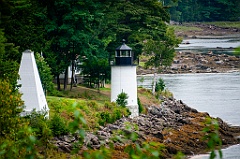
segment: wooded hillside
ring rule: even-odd
[[[180,22],[191,22],[210,21],[235,21],[240,20],[240,1],[236,0],[161,0],[165,7],[169,8],[172,20]]]

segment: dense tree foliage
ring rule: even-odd
[[[171,19],[175,21],[183,22],[196,21],[235,21],[239,20],[240,16],[240,11],[239,9],[240,5],[240,1],[232,0],[179,0],[176,2],[171,1],[173,0],[164,0],[166,6],[171,8],[170,9]]]
[[[142,52],[146,40],[150,40],[161,43],[170,48],[174,47],[178,42],[173,32],[168,32],[168,25],[165,23],[170,21],[170,15],[167,10],[159,0],[129,0],[131,1],[121,0],[114,1],[106,0],[52,0],[48,1],[32,0],[27,0],[11,1],[0,0],[1,8],[1,19],[0,26],[5,34],[8,41],[20,47],[20,52],[27,49],[31,49],[35,52],[43,52],[43,56],[51,68],[51,72],[58,82],[58,89],[60,89],[60,84],[59,75],[63,73],[67,73],[67,68],[70,64],[74,70],[74,61],[78,60],[83,63],[82,68],[84,74],[90,76],[92,80],[97,81],[110,77],[108,64],[109,58],[112,58],[116,47],[119,46],[122,39],[126,39],[129,46],[133,48],[136,60]],[[15,58],[19,62],[21,54],[17,53]]]
[[[114,54],[114,49],[115,51],[116,46],[120,45],[121,39],[126,39],[129,46],[133,48],[136,59],[142,52],[142,49],[144,44],[143,41],[149,39],[159,40],[164,38],[166,32],[167,26],[164,22],[169,22],[170,16],[166,9],[164,9],[161,3],[157,0],[141,0],[143,1],[135,0],[128,1],[122,0],[118,0],[120,1],[108,2],[108,7],[103,10],[106,18],[105,19],[109,20],[109,24],[107,28],[107,34],[111,37],[108,37],[109,43],[107,48],[108,52]]]
[[[17,84],[18,74],[19,63],[17,62],[18,56],[18,48],[16,47],[11,43],[7,43],[7,39],[6,39],[2,30],[0,28],[0,79],[8,81],[12,87],[12,90],[15,90]]]

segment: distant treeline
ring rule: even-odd
[[[199,21],[197,22],[206,21],[236,21],[240,20],[240,1],[238,0],[162,0],[163,3],[165,7],[169,7],[172,21],[184,22],[188,22]]]

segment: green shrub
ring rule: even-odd
[[[123,106],[124,107],[128,104],[127,99],[128,99],[128,95],[124,92],[123,92],[119,94],[117,98],[116,102],[119,106]]]
[[[115,121],[121,119],[123,115],[123,114],[119,109],[115,109],[113,113],[114,117],[114,119]]]
[[[104,107],[105,108],[111,110],[113,107],[113,103],[106,101],[105,100]]]
[[[50,96],[63,97],[64,97],[64,96],[63,92],[53,89],[52,91],[48,93]]]
[[[97,105],[96,101],[90,101],[88,102],[87,103],[88,107],[93,108],[96,110],[98,109],[98,103]]]
[[[141,103],[140,99],[138,98],[137,97],[139,111],[139,114],[143,112],[144,110],[144,108],[142,104]]]
[[[159,78],[158,82],[156,83],[155,92],[162,91],[164,90],[166,86],[162,78]]]
[[[16,132],[15,138],[14,140],[9,138],[0,138],[0,158],[3,159],[3,158],[20,159],[27,158],[25,159],[39,158],[39,155],[37,151],[36,146],[37,140],[31,128],[26,125],[23,126],[23,127]]]
[[[10,84],[6,81],[4,81],[0,80],[0,124],[0,136],[4,136],[15,135],[14,133],[20,128],[22,123],[22,119],[20,117],[20,113],[22,112],[23,108],[23,102],[21,99],[21,94],[16,91],[12,91],[11,88]]]
[[[67,134],[69,131],[66,125],[67,125],[66,120],[65,122],[64,118],[62,118],[59,114],[55,113],[53,117],[49,122],[50,126],[51,131],[52,129],[52,133],[54,136],[58,136]]]
[[[165,98],[173,97],[172,91],[171,93],[168,89],[164,89],[166,90],[156,92],[155,96],[158,100],[160,96],[161,97],[167,97]]]
[[[108,112],[102,112],[100,113],[96,116],[100,116],[98,117],[100,118],[98,122],[100,126],[101,125],[105,125],[105,123],[110,123],[111,119],[110,113]]]
[[[37,112],[34,110],[31,112],[32,113],[28,115],[24,118],[28,119],[29,123],[29,125],[33,130],[35,132],[35,136],[38,137],[42,137],[43,135],[43,133],[46,127],[48,127],[47,122],[48,122],[46,116],[45,118],[46,114],[47,113]]]
[[[217,120],[212,118],[208,117],[205,122],[206,126],[204,127],[203,131],[205,134],[204,138],[203,139],[207,141],[207,145],[209,150],[211,151],[210,154],[210,159],[214,159],[217,156],[215,152],[216,148],[218,151],[220,159],[221,158],[223,157],[222,150],[221,152],[222,141],[219,134],[219,125]]]

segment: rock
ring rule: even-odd
[[[236,136],[238,137],[234,137],[240,142],[240,136]]]
[[[152,106],[149,112],[149,113],[153,115],[157,115],[159,117],[163,116],[162,115],[162,114],[159,108],[158,108],[154,106],[153,107]]]
[[[71,151],[71,150],[68,146],[63,143],[58,146],[58,147],[64,151],[65,152],[70,153]]]
[[[70,143],[74,141],[75,141],[75,137],[74,137],[70,135],[71,136],[65,135],[63,136],[64,140],[65,141],[69,143]]]
[[[118,130],[119,128],[119,126],[111,124],[108,124],[108,128],[111,130]]]
[[[152,133],[154,137],[155,136],[156,138],[163,139],[163,136],[161,132],[159,131],[154,132]]]
[[[221,60],[219,61],[214,62],[217,64],[221,64],[225,63]]]

